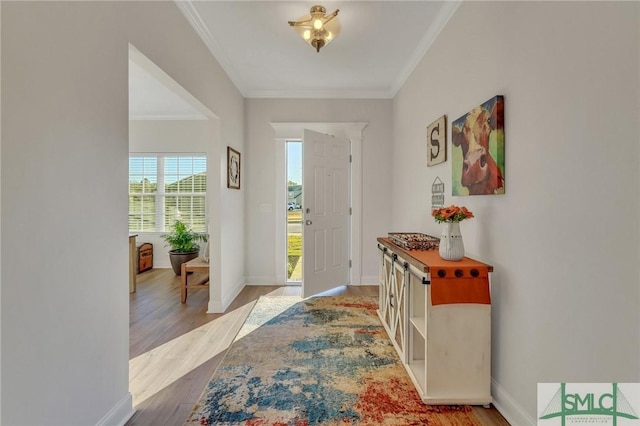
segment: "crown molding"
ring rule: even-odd
[[[392,93],[391,98],[393,98],[409,77],[413,72],[415,68],[426,54],[441,32],[462,3],[462,0],[444,1],[440,10],[429,27],[427,31],[420,41],[414,53],[407,63],[401,71],[393,84],[390,91]]]
[[[245,84],[238,78],[238,74],[222,48],[210,31],[208,27],[195,8],[191,0],[174,0],[174,2],[190,24],[203,41],[213,56],[242,95],[247,98]]]
[[[139,114],[133,114],[129,116],[129,121],[205,121],[209,119],[205,116],[185,115],[154,115],[146,114],[148,115]]]
[[[387,89],[371,90],[351,90],[325,89],[323,90],[270,90],[266,91],[260,90],[252,90],[248,91],[245,97],[250,98],[281,99],[391,99],[394,95],[391,90]]]

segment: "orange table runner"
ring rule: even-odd
[[[484,267],[474,267],[437,266],[430,268],[431,278],[431,299],[432,305],[465,303],[486,304],[491,304],[490,296],[488,274],[488,268]]]
[[[425,272],[429,272],[431,279],[431,305],[464,303],[491,304],[488,273],[494,270],[491,266],[466,257],[459,261],[447,261],[441,258],[437,250],[405,250],[395,245],[387,238],[379,238],[378,241],[403,257],[411,264]]]

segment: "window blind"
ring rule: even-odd
[[[133,154],[129,156],[129,232],[166,232],[177,219],[185,223],[196,232],[206,232],[207,215],[206,194],[206,155],[146,154],[143,155]]]

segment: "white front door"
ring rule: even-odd
[[[350,230],[350,142],[345,139],[305,130],[303,142],[303,260],[303,296],[307,297],[343,285],[349,284]]]

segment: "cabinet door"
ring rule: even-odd
[[[385,260],[385,254],[387,253],[387,249],[378,244],[379,254],[379,307],[378,312],[381,317],[386,310],[385,304],[387,304],[388,292],[388,287],[387,280],[388,282],[387,264]]]
[[[394,279],[393,266],[394,261],[389,252],[384,252],[382,256],[382,266],[381,277],[382,281],[379,290],[379,298],[380,316],[386,327],[390,329],[392,324],[392,314],[391,312],[393,304],[392,299],[392,283]]]
[[[406,362],[405,358],[407,326],[406,328],[407,310],[407,291],[408,265],[401,258],[397,258],[393,265],[393,280],[391,284],[391,302],[392,306],[391,311],[391,336],[403,362]]]
[[[386,280],[385,264],[385,260],[384,260],[387,249],[382,247],[378,244],[379,254],[380,255],[379,262],[379,282],[380,286],[383,286]]]

